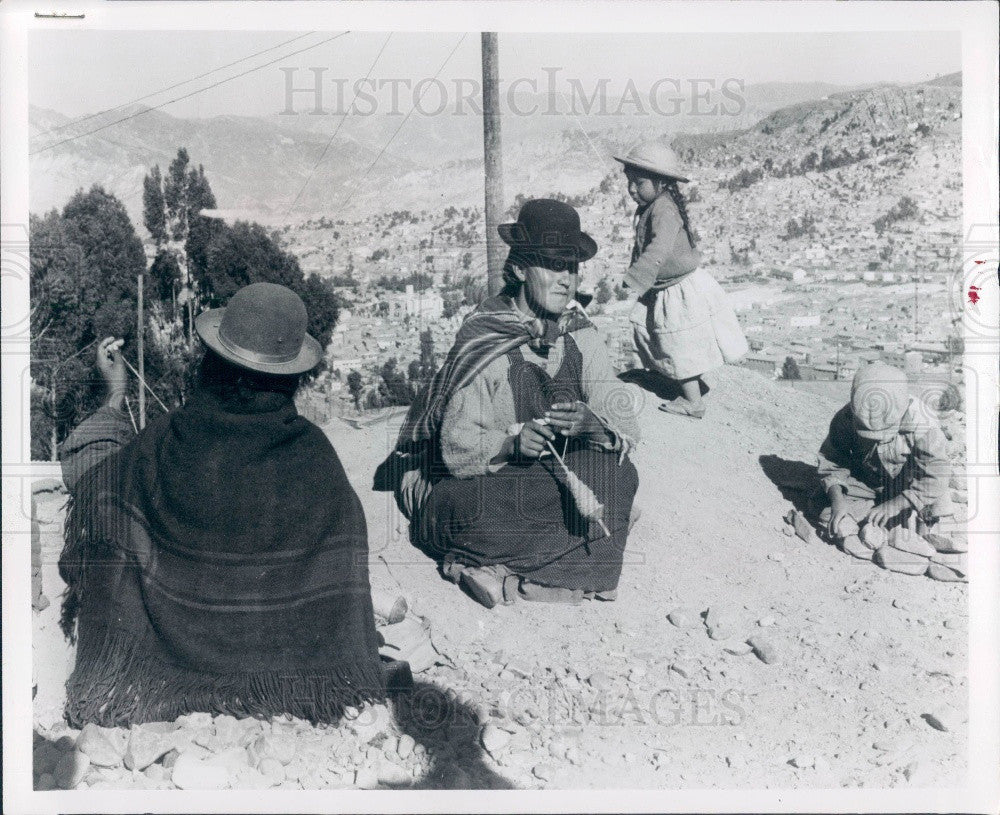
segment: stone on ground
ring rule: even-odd
[[[874,524],[867,523],[860,529],[859,536],[861,542],[873,550],[878,549],[886,543],[887,539],[887,534],[885,529]]]
[[[201,790],[224,789],[229,786],[229,773],[226,767],[200,759],[191,753],[184,753],[179,755],[172,768],[172,782],[176,787],[186,790]]]
[[[259,764],[257,768],[259,772],[270,779],[272,786],[278,785],[284,782],[286,777],[284,764],[283,766],[280,761],[272,757],[265,757]]]
[[[794,509],[791,514],[791,519],[796,535],[805,542],[818,544],[823,543],[812,526],[802,513]]]
[[[57,786],[62,789],[71,789],[80,784],[90,766],[90,760],[87,755],[77,750],[73,750],[64,754],[55,766],[52,775]]]
[[[967,553],[948,554],[938,553],[930,557],[931,562],[947,567],[963,577],[968,577],[968,557]]]
[[[127,747],[123,758],[124,764],[128,769],[141,771],[174,748],[175,740],[172,729],[164,732],[167,729],[148,725],[139,725],[132,728]]]
[[[944,732],[953,732],[958,729],[961,723],[961,717],[959,711],[951,707],[943,706],[931,712],[922,714],[922,718],[933,728]]]
[[[943,535],[934,533],[928,533],[925,537],[931,545],[935,548],[937,552],[945,554],[954,554],[967,552],[968,548],[968,541],[958,536]]]
[[[771,641],[764,637],[760,636],[754,636],[747,641],[753,650],[755,655],[763,662],[767,664],[775,664],[780,661],[780,656],[777,650]]]
[[[856,535],[852,535],[841,540],[839,546],[844,552],[856,558],[864,560],[871,560],[873,555],[873,550],[863,543],[860,537]]]
[[[968,578],[964,575],[947,566],[932,562],[928,567],[927,571],[927,575],[935,580],[943,582],[967,582]]]
[[[550,781],[554,773],[554,768],[548,764],[542,763],[536,765],[532,768],[532,772],[535,777],[543,781]]]
[[[510,734],[494,725],[490,724],[484,727],[480,739],[483,747],[493,756],[504,749],[509,743],[511,738]]]
[[[668,615],[668,619],[675,627],[682,628],[691,628],[699,626],[702,621],[699,612],[690,608],[683,607],[672,610]]]
[[[884,545],[875,552],[872,559],[877,565],[894,572],[912,575],[922,575],[926,573],[930,562],[928,558],[915,554],[901,551],[888,545]]]
[[[407,758],[412,754],[416,744],[415,739],[408,734],[402,734],[399,739],[396,750],[398,756],[403,759]]]
[[[937,553],[933,545],[916,533],[904,527],[896,527],[889,533],[887,541],[890,546],[900,551],[917,555],[927,558]]]
[[[89,757],[91,764],[102,767],[111,767],[116,766],[122,762],[123,756],[109,737],[105,734],[104,729],[93,723],[87,723],[81,732],[77,742],[77,748]]]

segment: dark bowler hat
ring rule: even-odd
[[[590,236],[580,230],[580,217],[573,207],[563,202],[551,199],[534,199],[526,202],[521,208],[516,222],[498,225],[498,231],[502,239],[514,249],[548,258],[555,258],[583,262],[593,257],[597,251],[597,244]]]
[[[249,285],[236,292],[225,307],[202,312],[195,320],[196,330],[207,346],[221,357],[242,368],[271,374],[290,375],[306,372],[316,366],[322,357],[322,350],[318,342],[306,332],[308,318],[306,308],[300,297],[286,286],[263,282]]]

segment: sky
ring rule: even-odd
[[[480,34],[394,33],[387,42],[385,33],[352,32],[328,42],[339,32],[152,31],[33,31],[29,45],[29,102],[76,117],[138,100],[151,107],[164,103],[163,111],[179,117],[276,114],[284,108],[286,75],[280,68],[297,68],[292,77],[296,85],[312,85],[311,68],[322,68],[326,98],[333,101],[337,79],[346,80],[346,102],[350,104],[352,84],[370,73],[376,80],[439,78],[452,88],[455,79],[480,79]],[[623,91],[628,80],[645,90],[658,80],[738,79],[748,84],[763,82],[822,82],[847,86],[881,82],[912,83],[961,70],[961,42],[957,32],[851,32],[790,34],[500,34],[501,81],[528,80],[519,86],[525,90],[546,88],[545,68],[556,69],[560,84],[576,78],[586,89],[607,78],[611,93]]]

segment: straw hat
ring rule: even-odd
[[[688,172],[682,165],[678,156],[674,150],[661,142],[655,141],[648,141],[633,147],[625,157],[615,156],[616,160],[627,166],[633,166],[663,176],[675,179],[680,182],[686,182],[690,180]]]
[[[280,375],[292,375],[306,372],[318,364],[322,356],[320,344],[306,332],[308,317],[305,305],[297,294],[285,286],[263,282],[249,285],[236,292],[225,307],[202,312],[195,320],[195,327],[200,337],[211,350],[231,363],[249,370]]]

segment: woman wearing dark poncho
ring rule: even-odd
[[[244,717],[288,714],[317,722],[336,722],[346,708],[384,697],[367,568],[367,531],[361,505],[332,446],[318,428],[296,413],[293,397],[300,375],[318,364],[322,349],[305,331],[307,314],[300,298],[285,287],[260,282],[236,292],[227,308],[202,313],[195,326],[208,347],[197,386],[184,406],[153,421],[134,439],[121,408],[125,377],[117,340],[104,340],[97,360],[112,392],[105,406],[75,430],[62,449],[64,476],[73,498],[59,570],[68,587],[61,622],[66,635],[77,639],[76,665],[67,685],[66,719],[73,725],[125,726],[200,711]]]
[[[621,571],[631,507],[639,479],[627,455],[638,438],[635,389],[616,380],[604,342],[575,300],[579,264],[596,254],[596,243],[582,231],[574,208],[554,200],[531,200],[522,207],[517,222],[498,228],[511,250],[504,271],[504,292],[483,302],[466,320],[423,402],[413,407],[402,431],[395,461],[400,470],[397,499],[410,518],[415,540],[441,559],[444,575],[463,584],[473,597],[488,607],[517,599],[578,603],[582,597],[614,598]],[[590,505],[580,496],[580,482],[594,494]]]

